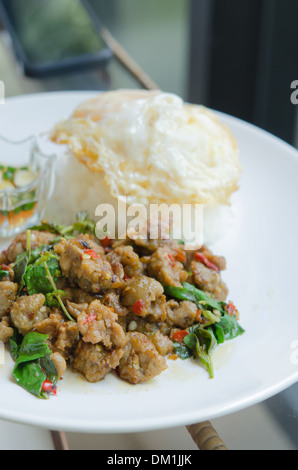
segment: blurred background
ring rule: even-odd
[[[258,125],[293,145],[298,147],[298,107],[291,102],[291,84],[298,79],[298,27],[298,0],[201,0],[37,0],[0,0],[0,80],[4,82],[7,97],[30,93],[66,90],[108,90],[120,88],[143,88],[144,81],[165,91],[176,93],[186,100],[219,110]],[[231,448],[272,449],[298,449],[298,388],[294,386],[283,393],[249,410],[213,422],[221,436]],[[192,448],[192,443],[185,429],[176,429],[158,433],[146,433],[142,435],[116,436],[112,445],[110,437],[67,435],[72,448],[166,448],[181,449]],[[13,425],[2,423],[8,439],[14,435]],[[23,427],[16,428],[20,435],[25,436]],[[7,441],[1,445],[9,448],[11,444]]]

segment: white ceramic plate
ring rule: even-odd
[[[215,378],[211,381],[203,369],[191,361],[169,361],[169,369],[150,383],[135,386],[122,382],[111,374],[102,383],[90,384],[79,376],[69,372],[59,386],[58,396],[46,401],[35,398],[16,385],[12,377],[13,363],[7,350],[4,365],[0,366],[0,418],[52,429],[79,432],[114,433],[143,431],[173,427],[216,418],[235,412],[264,400],[296,382],[298,378],[298,315],[295,297],[297,290],[298,242],[298,219],[295,213],[295,204],[298,199],[298,154],[296,150],[265,132],[235,118],[220,114],[220,118],[229,126],[238,141],[243,172],[240,189],[233,199],[233,206],[236,216],[233,224],[227,224],[225,235],[213,248],[218,254],[226,256],[228,264],[224,277],[230,289],[230,296],[239,308],[241,317],[240,323],[247,330],[244,335],[220,347],[214,356]],[[68,116],[79,103],[95,93],[70,92],[25,96],[7,100],[5,105],[0,106],[0,132],[13,140],[46,131],[62,118]],[[0,249],[5,248],[2,239]]]

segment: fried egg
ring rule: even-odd
[[[237,144],[229,129],[219,121],[213,112],[203,106],[186,103],[177,95],[160,91],[124,90],[117,90],[100,94],[93,99],[82,103],[69,118],[57,124],[51,135],[51,140],[58,144],[67,144],[76,159],[92,173],[99,175],[99,180],[103,181],[111,196],[115,198],[125,196],[128,203],[151,204],[155,203],[204,204],[208,207],[214,207],[220,204],[228,204],[232,193],[238,188],[241,169]]]

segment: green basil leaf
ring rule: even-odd
[[[50,358],[52,353],[46,342],[48,336],[35,332],[28,333],[22,340],[20,344],[20,339],[16,331],[11,339],[11,344],[12,354],[16,362],[14,369],[13,374],[17,383],[32,394],[40,398],[48,398],[49,394],[43,390],[43,384],[46,379],[50,380],[54,387],[58,381],[58,373],[54,363]]]
[[[19,333],[17,329],[15,327],[13,335],[10,339],[10,343],[11,353],[14,360],[16,361],[19,355],[19,352],[20,348],[23,338],[23,336]]]
[[[175,352],[179,357],[180,359],[185,360],[190,358],[194,355],[193,354],[192,350],[188,348],[185,344],[181,344],[177,342],[174,342],[174,348]]]
[[[184,342],[189,349],[192,350],[192,354],[194,358],[198,359],[202,365],[207,371],[209,374],[210,378],[214,378],[214,373],[212,361],[212,353],[218,344],[215,336],[211,327],[209,328],[203,328],[197,325],[193,326],[188,329],[189,333],[188,335],[184,337]]]
[[[27,289],[29,295],[32,295],[42,293],[45,295],[52,292],[53,288],[51,283],[48,278],[46,270],[43,264],[39,263],[39,259],[33,264],[29,265],[25,273],[24,278]],[[59,260],[54,257],[49,257],[46,262],[54,281],[55,281],[61,277],[61,271],[60,267]]]
[[[46,380],[46,376],[41,366],[38,362],[31,361],[16,365],[14,369],[14,376],[17,383],[26,390],[39,398],[47,398],[45,394],[42,391],[42,386],[45,380]]]
[[[196,332],[198,339],[195,350],[194,356],[198,358],[202,364],[209,374],[210,378],[214,378],[214,372],[211,355],[217,345],[216,339],[211,329],[198,328]]]
[[[200,308],[204,305],[204,308],[208,308],[208,307],[212,309],[217,310],[223,314],[225,313],[223,303],[216,300],[211,297],[205,292],[188,283],[184,282],[182,287],[177,287],[166,285],[164,286],[164,290],[166,294],[171,296],[180,300],[188,300],[194,302]]]
[[[215,336],[217,340],[218,344],[220,344],[224,343],[225,339],[225,337],[224,332],[222,327],[221,327],[218,323],[213,326]]]
[[[195,334],[193,333],[189,333],[188,335],[184,337],[184,340],[183,340],[187,347],[191,349],[192,351],[196,346],[197,338]]]
[[[46,222],[48,221],[43,221],[40,225],[32,227],[32,230],[39,231],[45,231],[58,235],[62,235],[62,233],[65,228],[65,226],[63,225],[59,225]]]
[[[215,332],[224,336],[224,340],[230,340],[235,338],[243,334],[245,331],[239,324],[236,317],[225,313],[222,317],[219,323],[216,324],[215,328]]]
[[[56,290],[52,292],[46,294],[46,300],[45,305],[49,307],[50,308],[60,307],[59,301],[57,299],[58,296],[63,297],[64,297],[67,295],[65,291],[61,290]]]
[[[49,355],[47,355],[39,359],[40,366],[41,366],[43,371],[45,372],[46,378],[52,382],[54,386],[55,385],[57,384],[59,378],[58,373],[56,367],[54,363],[51,359]]]
[[[23,253],[18,256],[15,263],[13,268],[15,276],[15,281],[19,284],[18,291],[19,295],[25,286],[25,281],[24,277],[28,266],[30,262],[31,252],[31,231],[27,229],[27,247],[26,252]]]
[[[0,281],[4,279],[6,277],[8,277],[9,273],[8,271],[0,269]]]
[[[196,298],[196,303],[202,304],[206,307],[210,307],[212,309],[218,310],[222,313],[224,313],[224,310],[223,303],[216,300],[211,297],[210,295],[203,291],[197,288],[191,284],[185,282],[184,284],[183,282],[183,288],[185,289],[190,293]]]
[[[19,352],[16,363],[17,365],[26,362],[33,361],[37,359],[45,356],[52,353],[46,342],[49,336],[39,333],[35,332],[31,332],[25,335],[19,348]]]

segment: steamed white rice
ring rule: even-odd
[[[101,204],[111,204],[114,208],[117,215],[118,200],[110,195],[110,191],[104,180],[104,172],[91,172],[86,166],[79,162],[70,150],[64,148],[57,156],[55,189],[48,206],[45,216],[46,219],[55,223],[67,225],[73,223],[78,212],[84,210],[89,212],[91,218],[96,221],[95,211],[97,206]],[[222,237],[226,230],[233,222],[235,216],[233,206],[226,206],[218,205],[216,208],[210,208],[204,207],[203,218],[203,235],[205,244],[210,245],[216,242]]]

